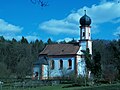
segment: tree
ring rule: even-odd
[[[2,38],[1,40],[3,41],[0,41],[0,62],[1,63],[0,65],[1,71],[2,69],[1,74],[2,76],[11,75],[19,77],[23,77],[27,75],[30,75],[33,62],[38,58],[38,55],[39,51],[43,50],[45,44],[44,43],[42,40],[38,41],[40,40],[35,40],[37,41],[29,44],[27,40],[27,38],[26,40],[23,36],[20,42],[16,42],[16,41],[13,37],[12,41],[5,40],[2,36],[1,38]],[[9,72],[9,74],[7,74],[5,73]]]
[[[41,40],[40,39],[39,51],[40,52],[44,49],[45,45],[43,41]]]
[[[61,69],[60,71],[62,78],[62,80],[66,78],[67,74],[67,69],[65,68]]]
[[[89,51],[89,48],[87,48],[86,51],[83,51],[85,56],[85,60],[86,66],[88,70],[92,71],[92,59],[91,55]]]
[[[85,59],[84,57],[86,66],[85,69],[85,78],[84,76],[85,82],[85,87],[87,84],[87,82],[90,77],[89,75],[92,74],[88,72],[91,72],[93,70],[92,59],[89,49],[90,48],[86,48],[86,51],[83,50],[82,53],[83,51],[84,55]]]
[[[94,62],[93,65],[94,66],[92,71],[94,75],[96,78],[100,78],[101,76],[102,71],[101,68],[101,56],[99,52],[95,51],[95,55],[93,57]]]
[[[66,41],[64,40],[62,41],[61,41],[58,43],[65,44],[66,44]]]
[[[120,75],[120,40],[116,41],[115,39],[112,43],[111,41],[110,43],[107,49],[108,49],[108,52],[111,52],[112,56],[113,56],[111,60],[112,61],[108,61],[112,63],[109,64],[113,64],[116,68],[117,66],[117,68],[119,72]]]
[[[20,60],[18,64],[17,62],[16,69],[16,74],[17,78],[25,78],[26,75],[30,75],[32,66],[32,63],[30,62],[34,62],[29,58],[33,58],[29,56],[26,57],[20,58]]]
[[[72,40],[67,43],[76,43],[77,41],[73,38]]]
[[[0,78],[8,78],[10,75],[10,70],[8,70],[6,65],[4,64],[6,63],[0,62]]]
[[[117,68],[112,64],[111,64],[104,66],[103,71],[103,78],[108,81],[110,82],[108,83],[111,83],[116,79],[118,72]]]
[[[4,42],[5,40],[6,39],[2,36],[0,36],[0,42]]]
[[[53,42],[50,38],[47,40],[47,44],[52,44]]]
[[[47,2],[44,0],[30,0],[33,4],[37,5],[41,5],[39,6],[44,7],[48,6],[48,2]]]
[[[18,41],[14,38],[12,40],[13,43]]]
[[[22,38],[20,42],[23,43],[29,44],[28,43],[27,39],[22,36]]]

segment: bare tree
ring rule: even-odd
[[[60,71],[62,78],[65,78],[67,74],[67,69],[65,68],[61,69]]]
[[[118,74],[118,72],[117,68],[113,67],[115,66],[111,64],[112,65],[108,65],[103,68],[103,75],[104,79],[109,81],[109,83],[112,83],[116,78]]]
[[[33,4],[37,5],[41,5],[39,6],[44,7],[48,6],[48,2],[43,0],[30,0]]]

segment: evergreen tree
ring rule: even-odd
[[[62,44],[66,44],[66,43],[65,39],[64,41],[63,41],[58,42]]]
[[[89,74],[88,76],[89,71],[92,71],[93,68],[91,56],[89,49],[88,47],[87,49],[82,51],[84,54],[85,59],[84,57],[86,66],[85,69],[85,74],[86,72],[84,79],[85,77],[85,86],[86,86],[89,78]]]
[[[4,42],[5,40],[6,39],[2,36],[0,36],[0,42]]]
[[[40,41],[39,52],[40,52],[44,49],[45,45],[43,41],[41,39]]]
[[[92,59],[91,55],[89,51],[89,48],[87,48],[86,51],[83,51],[85,56],[85,60],[86,66],[88,70],[92,71]]]
[[[71,43],[76,43],[77,41],[73,38],[72,40],[67,43],[73,44]]]
[[[22,36],[22,38],[20,42],[23,43],[29,44],[28,43],[27,39]]]
[[[47,44],[53,44],[53,42],[50,38],[47,40]]]
[[[10,73],[10,70],[7,69],[7,65],[3,62],[0,62],[0,78],[4,78],[9,77]]]
[[[14,38],[12,40],[13,43],[18,41]]]
[[[101,68],[101,57],[100,53],[95,51],[95,54],[93,58],[94,62],[94,64],[93,62],[94,67],[92,71],[95,77],[100,78],[101,76],[102,71]]]

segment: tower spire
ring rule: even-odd
[[[84,10],[85,14],[80,18],[80,25],[83,26],[90,26],[91,22],[91,18],[90,17],[86,15],[86,10]]]
[[[85,44],[86,46],[87,47],[83,49],[86,50],[86,48],[89,48],[90,52],[91,55],[92,53],[92,47],[91,34],[91,29],[90,31],[91,25],[90,27],[91,22],[91,18],[88,16],[86,14],[86,10],[84,10],[85,14],[85,15],[83,15],[80,19],[80,26],[81,24],[80,29],[80,45],[83,47],[84,47]],[[83,45],[83,46],[82,46],[82,45]]]

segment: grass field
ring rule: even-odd
[[[120,90],[120,84],[110,84],[106,85],[94,86],[80,87],[74,87],[64,88],[62,87],[67,85],[64,85],[60,84],[62,85],[49,86],[45,86],[33,88],[21,88],[23,87],[19,88],[15,88],[11,87],[13,88],[9,87],[6,87],[0,88],[0,90]]]

